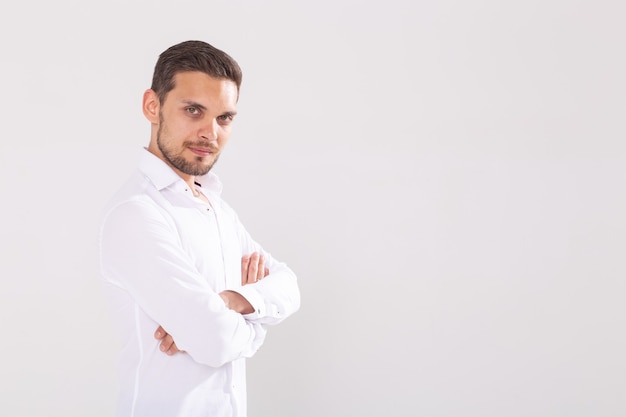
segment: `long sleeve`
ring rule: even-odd
[[[179,348],[184,350],[197,362],[215,367],[239,358],[251,356],[261,345],[265,336],[265,329],[258,323],[245,319],[242,315],[227,309],[219,294],[213,290],[194,265],[194,261],[184,249],[175,221],[144,198],[134,198],[113,207],[106,216],[101,231],[101,265],[103,275],[108,282],[127,292],[130,296],[148,316],[161,325],[173,336]]]
[[[300,298],[295,276],[287,266],[274,259],[250,238],[234,212],[221,198],[222,184],[213,172],[194,179],[206,199],[196,198],[189,186],[167,163],[147,150],[140,155],[138,169],[109,201],[103,212],[99,239],[101,275],[120,343],[118,362],[119,387],[118,416],[153,416],[246,415],[246,358],[251,357],[265,341],[267,324],[280,322],[299,308]],[[258,283],[241,287],[241,256],[257,251],[265,253],[270,274]],[[252,314],[243,315],[228,309],[220,295],[225,290],[239,290],[256,309]],[[160,341],[153,336],[159,324],[172,336],[178,348],[187,352],[168,355],[160,350]]]
[[[247,254],[257,251],[262,252],[266,259],[266,266],[269,270],[269,275],[255,283],[233,289],[245,297],[255,308],[255,312],[245,316],[248,321],[270,325],[278,324],[297,311],[300,307],[300,293],[295,273],[284,263],[277,261],[254,240],[237,218],[237,225],[238,237],[242,247],[242,253]]]

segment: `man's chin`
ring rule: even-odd
[[[194,173],[188,175],[202,176],[208,174],[213,167],[215,163],[215,161],[214,161],[208,164],[202,164],[195,167],[194,167],[193,171]]]

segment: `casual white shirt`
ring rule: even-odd
[[[112,199],[104,212],[100,236],[101,271],[111,303],[114,322],[120,333],[122,345],[119,361],[119,393],[116,416],[121,417],[246,417],[245,358],[252,356],[265,340],[266,326],[278,323],[299,309],[300,297],[295,274],[284,264],[277,261],[250,237],[235,213],[220,197],[222,186],[214,173],[195,178],[210,205],[194,196],[188,185],[163,161],[146,150],[140,157],[139,169]],[[270,274],[255,284],[241,285],[241,257],[255,251],[264,253]],[[218,293],[227,289],[237,291],[251,303],[256,311],[246,316],[227,309]],[[178,348],[186,352],[169,356],[159,350],[159,342],[153,336],[159,324],[172,336]]]

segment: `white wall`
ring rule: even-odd
[[[114,407],[116,342],[98,280],[96,242],[100,207],[133,168],[139,149],[147,143],[149,129],[140,112],[141,93],[148,87],[156,57],[166,47],[186,39],[204,39],[234,55],[245,71],[236,131],[216,170],[225,182],[225,196],[260,242],[298,273],[303,297],[302,311],[270,333],[266,345],[249,363],[250,417],[387,416],[626,416],[625,302],[626,196],[626,77],[624,3],[619,1],[405,1],[365,2],[342,0],[307,2],[269,1],[85,2],[41,1],[0,5],[0,75],[2,82],[0,176],[1,204],[0,407],[4,416],[110,416]]]

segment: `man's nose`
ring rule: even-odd
[[[212,120],[208,122],[201,128],[201,129],[199,133],[200,136],[205,139],[211,141],[216,141],[218,137],[218,125],[216,120]]]

